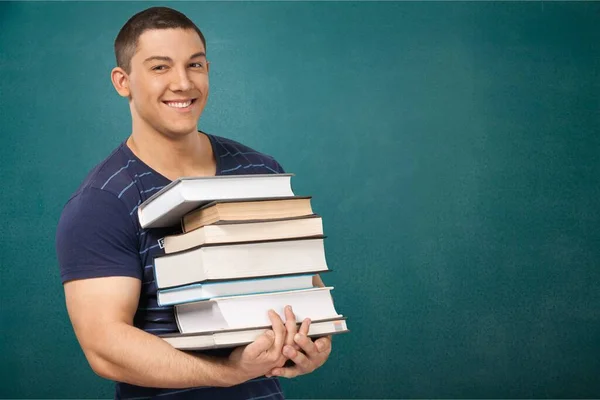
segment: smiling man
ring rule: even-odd
[[[186,16],[170,8],[154,7],[134,15],[123,27],[115,40],[117,67],[112,70],[111,78],[116,91],[128,101],[132,118],[131,135],[104,160],[93,169],[65,206],[58,225],[56,241],[68,312],[78,340],[92,369],[100,376],[117,381],[115,398],[144,398],[158,396],[164,399],[204,398],[243,399],[274,399],[283,397],[277,376],[291,377],[311,372],[325,362],[331,350],[330,338],[323,338],[313,341],[306,336],[310,322],[306,319],[297,331],[293,310],[285,308],[285,322],[274,312],[268,312],[273,328],[251,344],[228,351],[188,353],[174,349],[155,335],[177,331],[172,307],[159,307],[156,300],[157,289],[151,267],[153,258],[163,252],[158,243],[165,235],[180,233],[179,228],[145,230],[140,228],[136,210],[141,203],[173,180],[183,176],[282,173],[283,169],[273,158],[234,141],[198,131],[197,124],[207,102],[209,87],[209,64],[206,58],[206,42],[202,33]],[[293,360],[293,367],[284,363]],[[318,278],[314,284],[322,286]]]

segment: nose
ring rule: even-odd
[[[193,82],[189,79],[188,72],[185,68],[181,68],[176,71],[173,77],[170,90],[175,91],[179,91],[183,92],[191,90],[193,87]]]

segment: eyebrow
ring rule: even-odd
[[[144,62],[145,63],[149,61],[157,60],[160,61],[171,62],[172,64],[173,60],[170,57],[166,56],[152,56],[145,59]],[[206,57],[206,56],[205,52],[201,51],[201,52],[194,53],[191,57],[190,55],[190,60],[196,58],[202,57]]]

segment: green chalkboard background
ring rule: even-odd
[[[180,2],[169,4],[190,16],[206,34],[211,65],[211,98],[199,126],[203,130],[238,140],[276,157],[288,171],[296,173],[293,183],[296,194],[313,195],[315,210],[324,217],[328,262],[335,271],[324,279],[333,286],[337,309],[348,317],[352,334],[336,338],[331,360],[314,374],[283,383],[288,398],[536,397],[600,397],[600,41],[600,2],[325,2]],[[130,133],[129,110],[109,82],[114,37],[124,22],[149,3],[0,2],[0,177],[1,285],[0,398],[111,398],[113,385],[93,375],[80,350],[67,317],[54,248],[54,231],[62,206],[87,173]]]

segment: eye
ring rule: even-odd
[[[190,67],[197,68],[203,68],[203,63],[197,62],[196,63],[192,63],[191,62]]]
[[[154,71],[161,71],[166,69],[168,67],[165,65],[157,65],[159,66],[155,66],[151,68]]]

